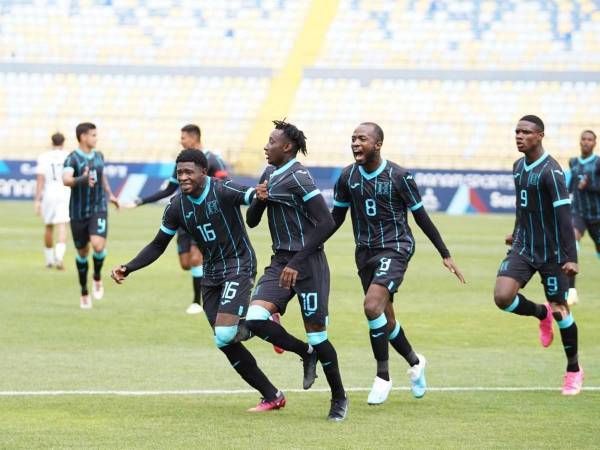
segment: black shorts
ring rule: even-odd
[[[561,265],[557,263],[546,263],[537,267],[521,256],[515,253],[510,252],[502,262],[498,271],[497,276],[503,276],[511,278],[519,282],[523,289],[536,272],[539,272],[547,300],[556,303],[562,303],[566,302],[569,286],[569,280],[562,270]]]
[[[207,278],[203,278],[202,286],[203,306],[206,316],[211,326],[214,327],[216,317],[218,313],[225,313],[245,317],[248,309],[250,293],[254,284],[254,278],[247,275],[234,275],[220,282],[214,282]]]
[[[279,286],[279,280],[282,271],[295,254],[291,252],[278,252],[271,257],[271,264],[265,270],[252,294],[251,300],[262,300],[274,304],[282,315],[285,313],[288,302],[297,294],[303,319],[307,323],[326,326],[328,322],[328,301],[330,286],[330,274],[327,260],[323,250],[318,250],[307,258],[299,269],[299,273],[295,286],[291,289],[286,289]]]
[[[600,221],[593,221],[587,220],[579,215],[575,214],[573,216],[573,225],[579,232],[583,237],[586,230],[590,233],[589,234],[595,245],[597,252],[600,252]]]
[[[177,229],[177,246],[178,254],[189,253],[192,245],[197,247],[196,243],[188,232],[181,227]]]
[[[89,218],[82,220],[71,220],[70,223],[74,245],[78,250],[86,247],[92,235],[99,236],[105,238],[107,237],[108,227],[107,215],[106,211],[101,213],[94,213]]]
[[[387,249],[372,249],[357,247],[355,253],[356,264],[363,289],[365,295],[371,284],[377,284],[386,287],[390,294],[390,300],[393,301],[393,295],[397,291],[403,280],[411,256],[408,254],[403,254]]]

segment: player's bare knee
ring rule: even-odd
[[[496,288],[494,291],[494,301],[497,307],[501,309],[504,309],[510,306],[515,299],[515,295],[513,293],[503,289]]]
[[[384,302],[379,297],[367,294],[364,301],[364,310],[366,317],[372,319],[378,317],[383,314],[385,309]]]
[[[553,317],[556,321],[560,321],[564,319],[568,316],[570,312],[567,304],[558,303],[550,302],[550,304],[552,311]]]

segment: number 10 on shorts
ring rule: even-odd
[[[301,293],[301,296],[303,305],[304,315],[308,317],[314,314],[318,307],[318,294],[315,292],[308,293]]]

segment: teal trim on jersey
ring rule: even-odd
[[[293,158],[285,164],[279,168],[272,172],[271,177],[274,176],[278,175],[284,172],[289,168],[297,161],[296,158]]]
[[[511,305],[506,308],[503,309],[504,311],[509,312],[513,312],[518,306],[520,302],[519,297],[518,295],[517,295]]]
[[[369,330],[370,329],[376,329],[384,326],[387,324],[387,320],[385,315],[383,312],[378,318],[371,320],[368,321]]]
[[[98,253],[94,251],[92,256],[93,256],[94,259],[98,259],[100,260],[105,258],[107,254],[107,253],[106,249],[105,249]]]
[[[312,198],[320,194],[322,192],[318,189],[315,189],[315,190],[309,193],[308,193],[302,197],[303,202],[306,202]]]
[[[553,203],[553,207],[555,208],[559,206],[571,204],[571,200],[569,199],[561,199],[563,200],[558,200],[554,202]]]
[[[373,172],[369,173],[364,170],[363,166],[357,166],[359,167],[359,171],[360,173],[365,179],[370,180],[378,176],[385,168],[387,164],[387,160],[383,159],[379,167]]]
[[[88,260],[87,257],[83,257],[78,254],[76,254],[76,261],[80,263],[87,263]]]
[[[569,327],[573,325],[574,321],[574,319],[571,313],[569,313],[569,315],[565,318],[557,322],[559,329],[564,329]]]
[[[197,278],[203,277],[203,266],[201,265],[197,266],[193,266],[191,269],[191,271],[192,277]]]
[[[414,212],[415,211],[422,207],[423,207],[423,202],[420,202],[410,207],[409,209]]]
[[[593,154],[588,157],[584,159],[581,158],[581,156],[579,157],[578,158],[579,163],[583,165],[593,161],[596,157],[598,155]]]
[[[307,337],[308,343],[313,346],[318,345],[327,340],[328,339],[328,335],[327,331],[322,331],[320,332],[316,332],[306,333]]]
[[[596,252],[598,253],[596,254],[598,259],[600,260],[600,252]]]
[[[246,320],[268,320],[271,314],[267,309],[261,306],[257,305],[250,305],[247,312],[246,316]]]
[[[232,326],[215,326],[215,333],[214,340],[217,347],[220,348],[224,347],[230,344],[234,339],[238,331],[238,325]]]
[[[176,234],[176,230],[172,230],[168,228],[163,225],[161,225],[160,228],[160,230],[164,232],[164,233],[172,236]]]
[[[187,198],[193,203],[199,205],[204,201],[210,190],[211,180],[209,176],[205,177],[206,181],[204,189],[200,197],[196,198],[193,197],[187,194]]]
[[[399,333],[401,327],[398,321],[396,321],[395,327],[388,337],[388,338],[390,341],[396,338]]]
[[[387,288],[389,292],[390,290],[390,293],[393,288],[395,283],[396,282],[392,281],[388,284]]]
[[[171,183],[179,185],[179,183],[177,179],[173,177],[170,177],[169,179],[169,183]]]
[[[335,200],[333,202],[333,206],[336,207],[346,207],[346,208],[351,206],[350,202],[342,202]]]
[[[76,153],[82,157],[87,159],[90,160],[94,158],[96,153],[95,149],[91,149],[93,150],[89,153],[86,153],[81,150],[79,148],[75,150]]]
[[[549,155],[548,153],[544,152],[542,156],[535,161],[530,165],[528,165],[524,157],[524,160],[523,158],[524,169],[527,173],[542,163]]]
[[[572,176],[572,171],[570,170],[565,170],[563,171],[565,178],[565,182],[568,189],[569,187]]]
[[[246,192],[244,196],[244,201],[246,205],[249,205],[250,203],[250,198],[252,194],[255,190],[255,188],[249,188]]]

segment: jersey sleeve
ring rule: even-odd
[[[297,170],[299,171],[293,172],[288,185],[290,192],[300,197],[304,203],[321,193],[319,189],[318,189],[308,171],[304,170]]]
[[[334,186],[334,190],[333,205],[335,207],[347,208],[351,206],[351,199],[350,194],[348,188],[348,175],[347,171],[343,171],[338,178]]]
[[[170,202],[166,207],[163,214],[162,221],[160,228],[161,231],[171,236],[175,235],[179,226],[179,219],[177,211],[175,206]]]
[[[227,202],[236,205],[242,205],[240,204],[249,205],[254,197],[255,188],[239,184],[232,181],[227,181],[222,183],[222,193]]]
[[[424,206],[421,199],[420,194],[413,176],[410,172],[406,172],[403,174],[399,173],[394,181],[394,184],[397,188],[399,194],[403,201],[411,211],[415,211]]]
[[[64,165],[63,173],[71,173],[74,175],[79,175],[77,174],[76,174],[77,168],[77,164],[73,155],[74,154],[69,154],[65,160]]]
[[[553,207],[556,208],[563,205],[569,205],[571,202],[567,188],[564,173],[559,169],[554,168],[544,174],[544,183],[551,198]]]

